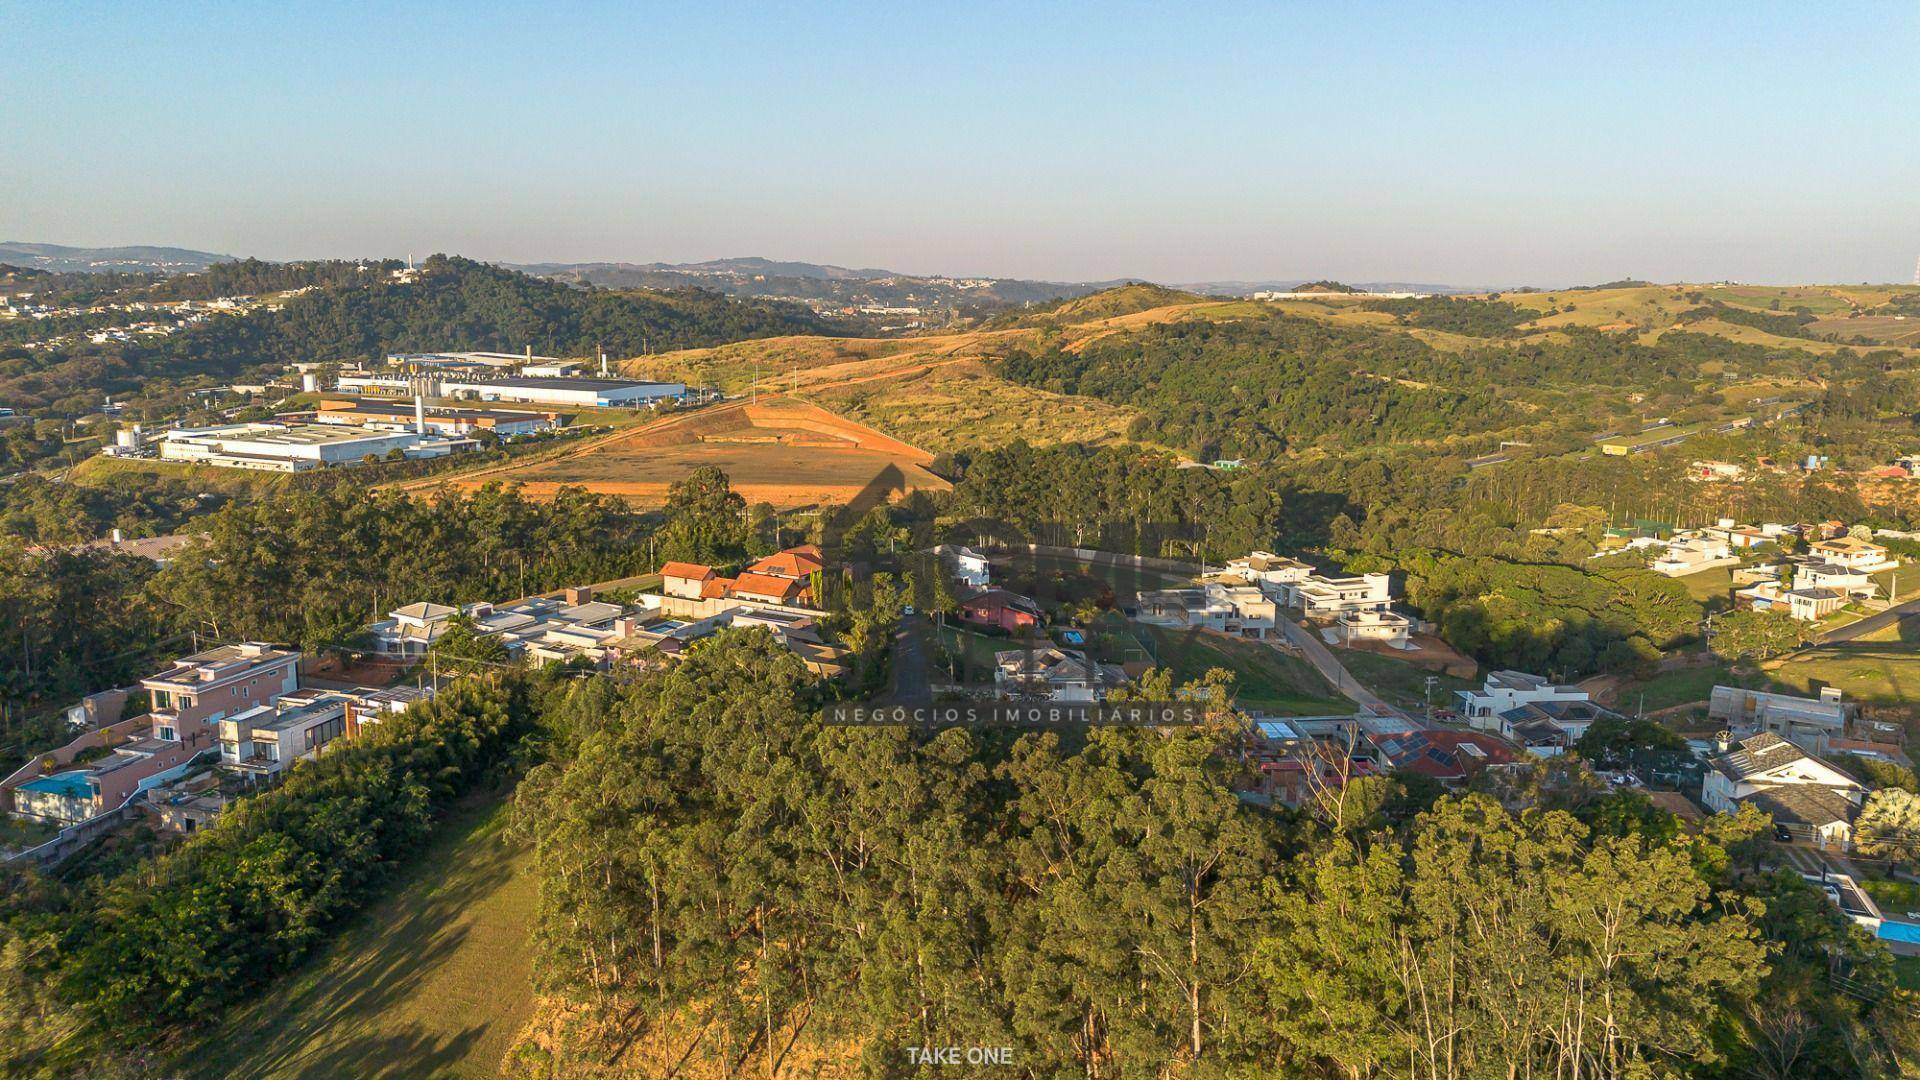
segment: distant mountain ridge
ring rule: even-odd
[[[998,308],[1050,302],[1149,279],[1136,276],[1095,281],[1066,281],[952,274],[915,274],[877,267],[857,268],[746,255],[686,263],[610,261],[499,263],[506,268],[566,282],[612,288],[650,288],[705,287],[736,296],[783,296],[820,302],[838,300],[853,304],[959,304],[976,298]],[[141,245],[82,247],[18,241],[0,242],[0,263],[57,272],[144,271],[170,273],[196,272],[239,257],[176,247]],[[1302,277],[1278,279],[1233,279],[1164,283],[1170,288],[1211,296],[1246,296],[1258,291],[1290,291],[1316,279]],[[1517,285],[1469,286],[1399,281],[1355,281],[1348,284],[1365,291],[1457,294],[1512,290]],[[859,284],[885,283],[880,295],[862,295]],[[910,297],[891,295],[896,289],[915,290],[922,294]]]
[[[141,245],[105,247],[76,247],[54,244],[13,241],[2,241],[0,245],[0,263],[55,272],[75,272],[138,271],[172,273],[198,272],[218,263],[236,261],[234,256],[173,247]]]
[[[561,276],[573,273],[597,272],[608,273],[626,272],[724,276],[749,275],[842,281],[882,279],[913,276],[876,268],[853,269],[834,265],[795,261],[772,260],[760,257],[739,257],[678,264],[661,262],[635,263],[619,261],[604,262],[509,264],[510,268],[541,276]]]
[[[857,268],[757,257],[737,257],[682,264],[613,262],[506,264],[509,268],[571,284],[616,289],[657,289],[704,288],[738,298],[780,299],[801,302],[823,314],[911,320],[909,326],[945,325],[955,319],[990,315],[1087,294],[1115,283],[1066,283],[1000,278],[908,274],[881,268]]]
[[[1172,288],[1210,296],[1248,296],[1258,292],[1288,292],[1310,285],[1319,279],[1290,278],[1282,279],[1205,281],[1171,284]],[[1354,281],[1342,283],[1358,291],[1386,293],[1405,292],[1444,294],[1468,294],[1507,290],[1515,286],[1466,286],[1394,281]]]

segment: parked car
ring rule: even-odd
[[[1774,830],[1774,838],[1777,842],[1784,843],[1790,843],[1795,839],[1790,829],[1784,825],[1775,825]]]

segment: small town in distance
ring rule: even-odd
[[[294,4],[262,9],[31,4],[7,11],[0,166],[0,1078],[506,1077],[515,1080],[1901,1080],[1920,1069],[1920,166],[1914,6],[1457,5],[946,8],[845,12],[784,6]]]

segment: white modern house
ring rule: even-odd
[[[1590,694],[1576,687],[1554,684],[1546,677],[1513,670],[1497,670],[1486,675],[1481,689],[1456,691],[1457,708],[1461,716],[1477,731],[1500,731],[1502,715],[1527,704],[1552,703],[1590,703]]]
[[[1676,539],[1669,543],[1665,551],[1650,564],[1651,569],[1666,576],[1678,577],[1738,562],[1732,554],[1732,549],[1724,535],[1710,535],[1702,534]]]
[[[1899,563],[1884,546],[1849,536],[1840,536],[1832,539],[1819,541],[1810,545],[1809,554],[1814,559],[1870,573],[1897,567]]]
[[[1278,603],[1262,589],[1249,585],[1234,586],[1217,583],[1209,583],[1200,586],[1178,589],[1149,591],[1138,594],[1136,619],[1144,623],[1172,628],[1201,628],[1256,638],[1268,637],[1278,626]]]
[[[1388,610],[1393,601],[1390,575],[1383,573],[1370,573],[1357,576],[1331,578],[1314,575],[1290,587],[1292,598],[1307,618],[1334,619],[1344,612]]]
[[[220,720],[219,737],[222,765],[257,778],[281,773],[298,760],[316,757],[329,742],[345,733],[350,695],[329,691],[300,691]]]
[[[1314,573],[1313,568],[1305,562],[1264,551],[1255,551],[1245,557],[1229,560],[1225,573],[1253,585],[1263,587],[1270,586],[1289,587],[1305,581]]]
[[[947,549],[956,579],[962,584],[974,590],[986,589],[991,583],[991,567],[987,557],[965,546]]]
[[[1872,579],[1868,571],[1852,566],[1827,562],[1810,562],[1799,565],[1795,573],[1795,586],[1836,590],[1850,597],[1875,597],[1879,591],[1879,586]]]
[[[1736,602],[1755,611],[1778,611],[1800,621],[1812,622],[1823,618],[1841,609],[1848,601],[1848,595],[1839,589],[1810,587],[1789,588],[1776,580],[1761,582],[1734,592]]]
[[[1389,609],[1343,610],[1335,618],[1331,632],[1336,643],[1350,646],[1358,642],[1379,642],[1395,648],[1412,649],[1410,638],[1413,627],[1413,619]]]

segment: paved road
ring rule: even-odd
[[[1419,720],[1390,705],[1354,678],[1313,631],[1283,616],[1278,620],[1279,628],[1288,641],[1298,647],[1301,653],[1338,691],[1363,708],[1379,714],[1406,720],[1416,726],[1425,726]]]
[[[926,643],[927,623],[922,616],[903,616],[895,629],[891,662],[889,701],[901,703],[924,703],[932,700]]]
[[[1920,597],[1897,605],[1858,621],[1828,632],[1816,640],[1818,644],[1834,644],[1854,640],[1908,617],[1920,616]]]

